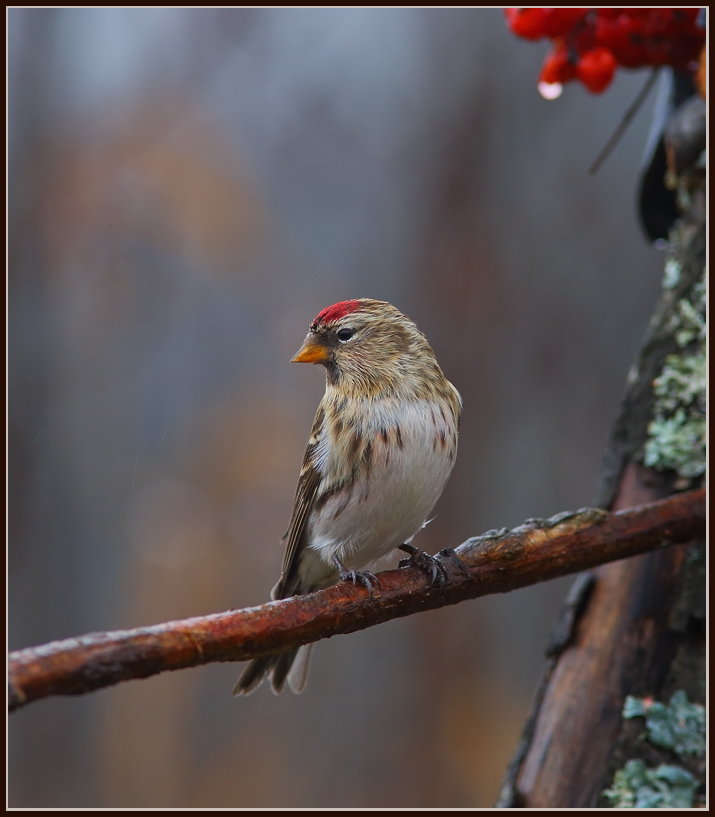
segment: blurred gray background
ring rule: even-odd
[[[11,650],[98,630],[126,628],[263,603],[277,577],[300,463],[324,382],[321,368],[288,365],[315,313],[337,300],[367,296],[391,301],[417,322],[465,400],[458,462],[431,524],[416,543],[431,552],[493,528],[590,504],[618,397],[658,293],[662,257],[643,240],[634,213],[636,181],[649,123],[650,100],[596,178],[586,172],[645,80],[645,73],[620,72],[610,90],[596,98],[574,84],[552,103],[537,95],[536,80],[547,46],[512,37],[499,9],[17,9],[9,9],[9,633]],[[318,644],[305,695],[229,697],[241,665],[218,664],[124,684],[83,697],[45,700],[11,715],[9,731],[9,805],[16,807],[473,807],[493,804],[540,675],[548,632],[570,582],[569,578],[399,621]]]

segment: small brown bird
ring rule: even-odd
[[[318,408],[301,470],[289,528],[283,540],[286,548],[281,576],[270,596],[275,600],[320,590],[342,580],[360,581],[372,595],[372,584],[380,582],[366,569],[396,548],[408,552],[413,563],[431,572],[433,582],[445,571],[441,563],[410,544],[439,498],[456,460],[461,398],[454,386],[444,377],[430,345],[414,324],[389,303],[368,299],[342,301],[321,311],[312,323],[303,346],[291,361],[322,364],[326,371],[326,392]],[[305,687],[311,644],[250,661],[234,688],[233,695],[250,694],[270,673],[273,692],[279,693],[287,680],[294,693]]]

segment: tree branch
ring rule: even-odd
[[[443,587],[430,587],[428,577],[416,567],[404,568],[380,573],[380,588],[371,599],[364,587],[341,583],[322,591],[241,610],[203,616],[130,630],[91,634],[14,652],[9,655],[9,711],[50,695],[78,695],[126,680],[219,661],[242,661],[341,634],[357,631],[392,619],[494,593],[506,592],[670,545],[688,543],[705,533],[705,489],[675,495],[668,499],[614,513],[593,509],[563,513],[546,520],[530,520],[513,530],[492,531],[469,540],[457,548],[440,551],[450,577]]]

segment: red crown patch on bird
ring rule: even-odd
[[[359,310],[361,307],[360,301],[356,300],[348,300],[337,303],[322,310],[314,320],[314,324],[326,323],[336,321],[348,314]]]

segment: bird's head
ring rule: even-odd
[[[410,320],[389,303],[368,299],[359,299],[339,302],[321,311],[312,322],[303,346],[291,361],[321,364],[326,368],[328,384],[338,389],[365,395],[384,393],[397,394],[418,389],[420,380],[427,376],[442,376],[431,348],[423,335]]]

